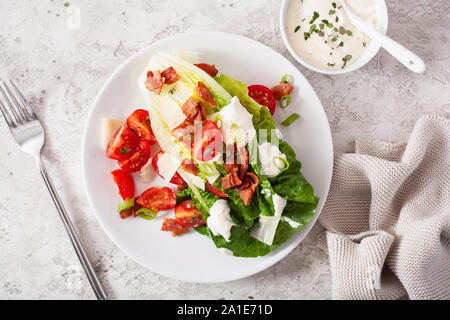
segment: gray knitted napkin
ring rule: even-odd
[[[396,144],[374,141],[356,141],[355,152],[335,156],[334,171],[330,191],[319,221],[327,230],[322,241],[329,251],[332,279],[332,295],[334,299],[450,299],[450,120],[435,115],[425,115],[418,120],[407,144]]]

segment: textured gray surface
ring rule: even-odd
[[[64,7],[65,0],[1,0],[0,5],[0,77],[14,79],[30,99],[40,118],[45,121],[48,137],[43,156],[49,172],[84,242],[109,295],[113,298],[240,299],[254,298],[325,299],[330,298],[331,280],[327,255],[317,248],[316,239],[322,227],[316,226],[304,242],[278,264],[254,276],[242,280],[214,285],[193,284],[176,281],[153,274],[129,259],[110,241],[97,222],[88,205],[80,175],[80,145],[82,132],[89,110],[98,91],[115,68],[129,56],[148,44],[181,32],[214,30],[232,32],[255,39],[281,52],[292,61],[282,42],[278,28],[278,15],[281,2],[276,0],[167,1],[69,0],[71,7]],[[450,1],[397,0],[388,2],[390,22],[389,35],[405,44],[426,60],[427,72],[419,76],[408,71],[382,50],[368,65],[353,73],[333,77],[313,73],[296,64],[315,88],[322,101],[331,125],[336,152],[352,151],[352,142],[357,137],[381,139],[391,141],[405,140],[419,115],[433,112],[450,116],[450,46],[449,41]],[[0,121],[2,148],[0,158],[0,299],[90,299],[94,297],[60,221],[31,158],[20,151],[13,142],[4,121]],[[72,21],[74,5],[81,9],[81,26],[77,29],[68,28]]]

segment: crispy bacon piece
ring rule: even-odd
[[[234,189],[239,193],[240,198],[243,200],[245,206],[248,206],[250,203],[253,195],[256,190],[257,186],[259,185],[260,181],[257,175],[253,173],[247,172],[242,180],[242,184]]]
[[[167,68],[161,73],[161,74],[164,79],[166,84],[172,84],[179,80],[180,78],[180,77],[172,66]]]
[[[190,159],[184,158],[181,163],[181,166],[187,171],[195,175],[198,175],[198,168],[197,164],[196,164]]]
[[[183,113],[186,115],[187,119],[191,120],[195,118],[199,112],[200,110],[199,104],[192,96],[188,98],[183,105],[182,108]]]
[[[203,100],[215,108],[217,108],[217,106],[213,99],[212,95],[210,91],[207,86],[203,83],[199,81],[195,89],[197,95]]]
[[[188,120],[198,121],[202,121],[206,119],[206,108],[204,104],[200,102],[197,102],[191,95],[186,101],[183,105],[182,108],[183,113],[185,114]]]
[[[238,172],[239,171],[238,168],[234,168],[229,174],[222,178],[221,179],[222,188],[225,190],[233,188],[241,185],[243,183],[242,182],[239,177]]]
[[[241,180],[247,172],[249,167],[249,157],[247,149],[244,147],[245,148],[240,148],[238,149],[238,153],[240,160],[239,164],[240,164],[239,172],[239,176]]]
[[[190,147],[193,140],[194,128],[194,123],[190,120],[187,119],[177,127],[176,128],[172,130],[172,135],[177,139],[185,144]]]
[[[280,84],[271,88],[271,90],[274,95],[276,99],[276,100],[280,100],[284,95],[288,95],[292,92],[293,88],[293,87],[291,84],[283,82],[280,83]]]
[[[155,94],[160,94],[162,88],[165,82],[165,81],[159,69],[153,72],[149,70],[147,73],[146,88],[151,91],[157,93]]]
[[[161,229],[163,231],[170,231],[172,232],[172,236],[174,237],[181,234],[189,232],[189,228],[182,227],[182,226],[177,223],[175,219],[165,218],[163,221]]]
[[[217,75],[218,71],[215,67],[215,65],[213,64],[200,63],[198,64],[193,64],[198,67],[207,73],[212,77],[214,77]]]

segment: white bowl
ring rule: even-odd
[[[377,42],[372,40],[359,58],[347,67],[340,70],[335,70],[321,69],[311,65],[303,59],[301,57],[292,47],[289,41],[286,31],[286,16],[291,0],[283,0],[280,13],[280,27],[283,40],[291,55],[300,63],[307,68],[318,73],[329,74],[341,74],[353,71],[363,66],[371,60],[377,53],[381,47]],[[377,22],[376,29],[386,35],[388,24],[388,13],[386,4],[384,0],[373,0],[376,8]]]

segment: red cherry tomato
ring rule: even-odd
[[[218,196],[223,198],[227,198],[228,197],[227,194],[211,185],[209,182],[206,182],[206,188],[212,193]]]
[[[204,121],[201,129],[195,128],[194,139],[193,151],[193,155],[197,160],[202,161],[208,161],[214,159],[216,155],[222,153],[222,146],[223,140],[221,132],[213,121]]]
[[[159,156],[163,154],[165,152],[161,151],[160,150],[152,159],[152,164],[155,171],[160,177],[164,179],[159,172],[158,163]],[[170,183],[178,185],[183,185],[184,183],[184,181],[178,173],[179,172],[176,172],[170,181]]]
[[[157,212],[159,211],[168,210],[174,208],[176,204],[176,196],[174,192],[170,188],[164,187],[151,187],[144,192],[137,198],[136,202],[139,206],[150,209]]]
[[[106,154],[108,158],[119,160],[124,160],[130,158],[136,150],[139,143],[139,137],[137,133],[126,127],[121,127],[116,133],[109,143],[108,145]]]
[[[276,101],[275,97],[273,93],[268,87],[261,85],[252,85],[248,87],[249,95],[252,98],[258,103],[267,107],[272,115],[274,114],[276,106]]]
[[[175,211],[175,219],[178,224],[184,227],[189,228],[196,227],[206,224],[199,210],[195,206],[190,199],[182,202],[176,206]]]
[[[131,175],[120,169],[118,169],[111,172],[111,175],[117,186],[120,194],[124,201],[133,198],[135,193],[135,188],[134,181]]]
[[[126,121],[128,127],[136,132],[141,138],[146,140],[152,145],[158,143],[154,135],[151,127],[149,115],[148,111],[142,109],[138,109],[129,116]]]
[[[123,160],[118,161],[119,166],[127,173],[131,173],[139,171],[148,161],[150,157],[150,143],[146,140],[141,140],[139,143],[138,149],[129,159]]]

